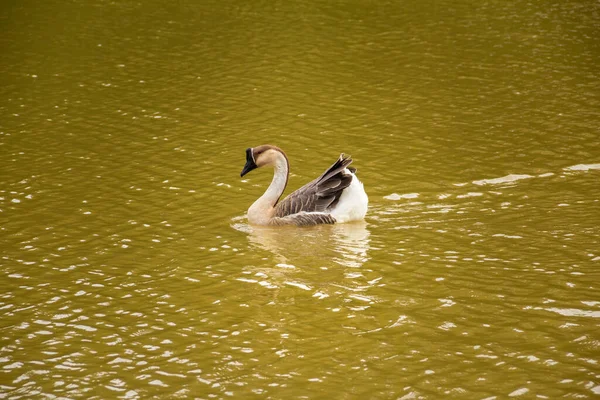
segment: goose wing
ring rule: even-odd
[[[288,225],[307,226],[325,224],[334,224],[336,221],[334,217],[331,214],[315,212],[302,212],[293,214],[282,217],[275,217],[270,220],[270,225],[280,226],[283,225]]]
[[[319,219],[318,214],[327,215],[327,210],[335,206],[339,200],[343,190],[349,186],[352,181],[352,175],[343,172],[352,162],[351,156],[341,154],[337,161],[319,177],[292,193],[276,205],[274,217],[281,218],[299,214],[298,219],[303,221],[308,218]],[[335,220],[331,222],[316,222],[312,224],[323,223],[333,223]]]

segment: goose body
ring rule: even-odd
[[[248,210],[248,218],[250,223],[256,225],[296,225],[300,226],[309,225],[341,223],[363,219],[367,211],[368,205],[368,198],[361,183],[355,174],[356,170],[348,166],[353,162],[351,158],[342,154],[334,164],[324,172],[321,176],[292,193],[283,200],[279,201],[287,184],[289,173],[289,164],[287,156],[280,148],[269,144],[246,149],[246,163],[241,173],[241,177],[254,169],[264,166],[274,166],[274,178],[265,192]]]

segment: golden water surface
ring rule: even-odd
[[[600,4],[594,1],[323,1],[143,1],[26,1],[2,4],[0,25],[0,398],[113,398],[416,399],[595,398],[600,392]],[[246,148],[268,143],[284,148],[292,164],[288,192],[317,177],[343,152],[351,154],[371,201],[365,222],[312,228],[258,228],[248,226],[245,211],[270,183],[271,171],[259,169],[240,179]]]

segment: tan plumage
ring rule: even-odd
[[[335,211],[344,191],[350,187],[354,179],[360,186],[361,206],[356,215],[349,219],[344,216],[340,219],[348,220],[355,219],[362,219],[366,210],[368,200],[361,184],[354,174],[356,170],[347,166],[353,161],[350,157],[342,154],[334,164],[324,172],[321,176],[292,193],[280,202],[279,199],[287,184],[289,169],[289,163],[286,155],[280,148],[270,145],[263,145],[253,148],[247,149],[247,162],[242,172],[241,176],[254,169],[263,166],[270,165],[274,166],[275,170],[273,181],[263,196],[256,201],[249,209],[248,214],[250,223],[261,225],[296,225],[301,226],[323,224],[331,224],[344,221],[337,221]]]

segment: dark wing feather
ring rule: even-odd
[[[349,186],[352,180],[352,175],[342,172],[352,161],[351,157],[342,154],[337,161],[318,178],[295,191],[288,196],[276,205],[274,217],[285,217],[303,212],[308,213],[324,213],[337,204],[341,195],[343,190]],[[334,223],[332,222],[320,222],[323,223]]]
[[[286,225],[309,226],[323,224],[333,224],[337,221],[330,214],[320,213],[311,213],[301,212],[299,213],[290,215],[283,217],[275,217],[270,220],[270,225],[280,226],[282,225]]]

